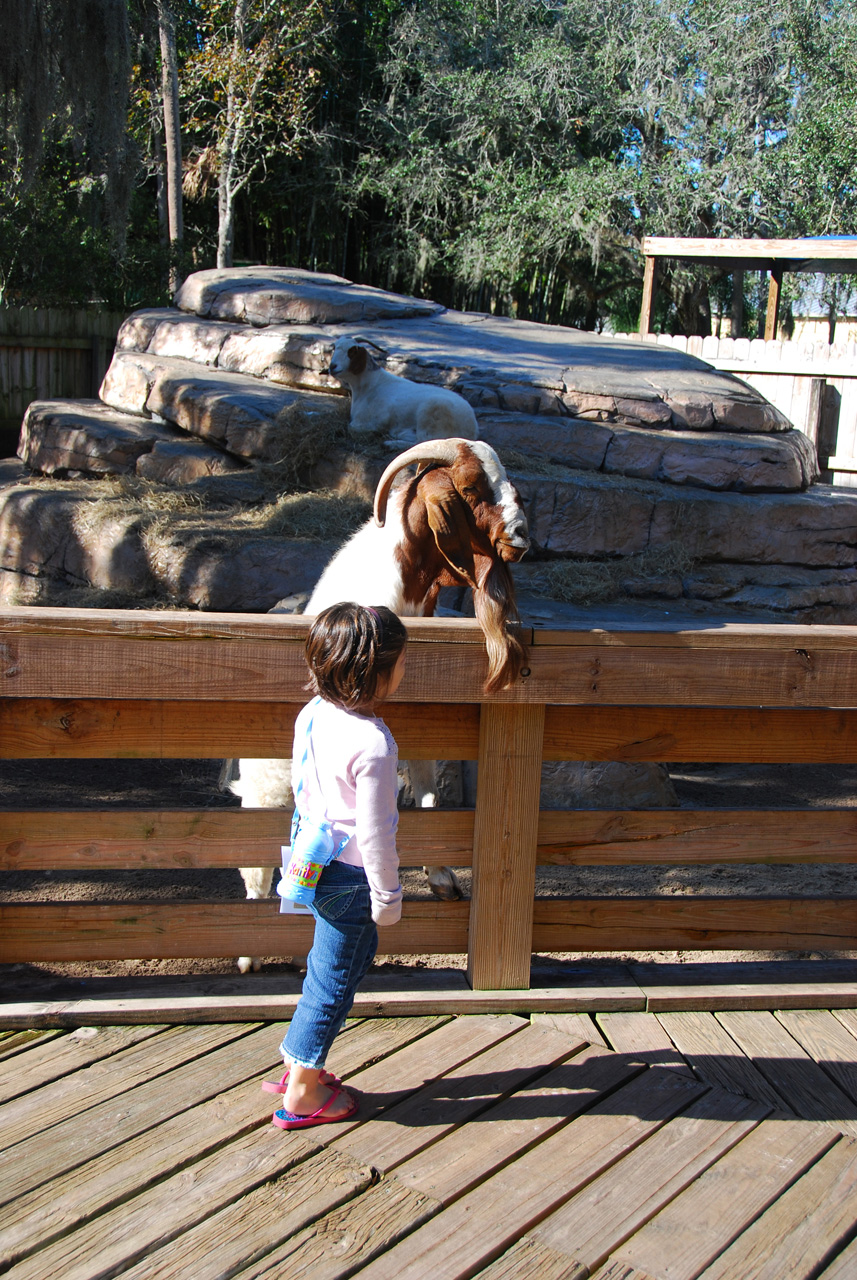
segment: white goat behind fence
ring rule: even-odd
[[[400,448],[434,439],[453,437],[478,439],[478,424],[473,410],[463,397],[448,389],[425,383],[417,383],[391,373],[381,367],[368,348],[372,346],[381,354],[381,349],[366,339],[341,337],[334,346],[328,372],[351,391],[350,430],[358,435],[385,432],[393,446]]]

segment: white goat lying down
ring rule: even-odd
[[[356,434],[387,432],[398,447],[449,436],[478,438],[478,425],[472,408],[461,396],[446,388],[411,381],[382,369],[366,346],[376,345],[362,338],[341,338],[335,344],[328,369],[351,393],[350,429]]]
[[[382,475],[375,494],[375,513],[330,560],[307,603],[306,614],[313,615],[342,600],[388,607],[401,616],[432,616],[441,586],[466,585],[473,589],[475,613],[485,636],[489,667],[484,691],[491,693],[513,684],[525,662],[527,651],[509,624],[516,618],[514,587],[507,563],[519,560],[529,548],[527,521],[518,496],[494,450],[483,442],[455,438],[418,444],[394,459]],[[241,759],[239,779],[231,785],[245,807],[286,807],[292,804],[290,760]],[[434,761],[410,761],[410,772],[417,807],[436,807]],[[269,896],[273,876],[273,868],[243,868],[241,872],[249,899]],[[427,868],[431,890],[441,898],[461,897],[461,890],[449,867]],[[391,493],[393,479],[414,463],[420,470]],[[247,956],[237,960],[242,973],[259,964]]]

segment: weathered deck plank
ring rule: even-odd
[[[836,1135],[826,1126],[799,1121],[769,1119],[759,1125],[615,1252],[614,1259],[656,1277],[668,1275],[671,1280],[695,1280],[742,1232],[837,1141]]]
[[[60,1034],[59,1030],[34,1030],[10,1031],[0,1032],[0,1061],[3,1061],[33,1047],[37,1043],[42,1043]]]
[[[819,1276],[817,1280],[852,1280],[857,1273],[857,1239],[854,1239],[831,1263]]]
[[[702,1087],[673,1073],[652,1069],[622,1090],[499,1171],[445,1209],[361,1271],[364,1280],[424,1280],[429,1273],[436,1280],[460,1280],[495,1259],[518,1238],[588,1182],[598,1176],[667,1121],[702,1091]]]
[[[692,1075],[692,1069],[679,1052],[654,1014],[643,1012],[632,1011],[628,1012],[601,1013],[594,1019],[606,1037],[606,1042],[614,1051],[632,1055],[650,1066],[659,1066],[678,1071],[683,1074]]]
[[[818,1120],[833,1124],[840,1132],[857,1135],[857,1103],[841,1090],[770,1012],[762,1011],[728,1011],[714,1015],[780,1095],[784,1097],[791,1111],[803,1119]]]
[[[851,1099],[857,1101],[857,1040],[833,1014],[825,1010],[804,1010],[800,1011],[780,1011],[775,1015],[785,1028]]]
[[[330,1211],[355,1197],[372,1183],[372,1171],[341,1154],[323,1149],[307,1161],[272,1181],[263,1183],[237,1201],[216,1212],[172,1241],[122,1272],[126,1280],[174,1280],[178,1276],[191,1276],[196,1280],[220,1280],[244,1260],[260,1257]]]
[[[50,1140],[46,1141],[40,1126],[31,1136],[0,1153],[0,1181],[6,1199],[11,1199],[46,1182],[168,1119],[198,1102],[257,1074],[260,1062],[271,1065],[271,1028],[262,1028],[207,1054],[196,1061],[187,1062],[170,1072],[168,1085],[161,1077],[138,1084],[118,1105],[112,1097],[79,1115],[74,1115],[50,1125]]]
[[[835,1248],[847,1240],[853,1230],[855,1198],[857,1194],[857,1142],[843,1138],[795,1183],[732,1244],[701,1276],[699,1280],[732,1280],[736,1277],[752,1275],[755,1280],[787,1280],[813,1274]],[[771,1245],[776,1243],[776,1257],[771,1257]]]
[[[288,1278],[288,1280],[331,1280],[351,1274],[354,1267],[370,1261],[436,1213],[440,1207],[428,1197],[403,1187],[393,1176],[364,1192],[359,1198],[328,1213],[293,1236],[278,1249],[239,1273],[236,1280]]]
[[[58,1032],[48,1033],[49,1040],[32,1043],[25,1058],[17,1060],[6,1060],[0,1063],[0,1104],[33,1089],[43,1087],[53,1081],[112,1056],[165,1030],[163,1024],[137,1027],[82,1028],[64,1036],[58,1044],[51,1043],[50,1035],[57,1036]]]
[[[169,1028],[157,1036],[142,1041],[87,1069],[74,1070],[37,1090],[35,1085],[27,1086],[31,1091],[8,1102],[4,1108],[0,1147],[9,1148],[38,1133],[48,1116],[55,1134],[59,1123],[73,1128],[74,1117],[99,1106],[108,1107],[115,1099],[182,1067],[194,1056],[203,1060],[205,1056],[248,1033],[247,1027],[211,1025],[205,1028]]]
[[[765,1102],[788,1114],[790,1110],[784,1099],[768,1082],[755,1065],[744,1056],[740,1048],[710,1012],[694,1013],[690,1011],[658,1014],[659,1020],[682,1055],[700,1078],[713,1085]]]
[[[251,1130],[267,1124],[276,1101],[261,1090],[255,1076],[173,1117],[163,1123],[20,1196],[4,1207],[0,1238],[0,1265],[6,1265],[145,1189],[166,1170],[194,1167],[193,1162]],[[331,1064],[343,1077],[360,1070],[379,1053],[388,1053],[442,1024],[442,1019],[397,1019],[347,1025],[337,1040]],[[268,1059],[260,1053],[257,1073],[261,1077],[269,1067],[279,1063],[277,1026],[269,1026]],[[307,1139],[309,1151],[318,1150],[318,1144]]]
[[[91,1280],[95,1258],[99,1272],[128,1273],[143,1258],[149,1259],[178,1236],[183,1244],[198,1225],[216,1215],[232,1202],[260,1187],[270,1195],[269,1184],[281,1187],[295,1165],[316,1161],[316,1170],[289,1182],[293,1194],[312,1186],[314,1177],[340,1185],[346,1181],[356,1189],[372,1180],[369,1169],[362,1169],[353,1182],[343,1176],[347,1162],[329,1159],[303,1134],[297,1142],[282,1144],[272,1126],[261,1131],[254,1130],[194,1163],[191,1177],[181,1171],[137,1195],[129,1204],[122,1203],[12,1267],[6,1274],[16,1280],[44,1280],[44,1276],[63,1276],[65,1280]],[[191,1265],[186,1275],[198,1276],[197,1268]],[[320,1202],[320,1213],[331,1202]]]
[[[593,1046],[586,1050],[480,1117],[478,1142],[474,1143],[472,1129],[459,1129],[404,1163],[396,1170],[396,1177],[406,1185],[448,1204],[473,1188],[483,1179],[560,1128],[643,1070],[638,1064],[630,1064]]]
[[[372,1124],[362,1124],[337,1141],[335,1149],[347,1151],[354,1159],[365,1161],[381,1172],[388,1173],[409,1158],[511,1094],[516,1094],[534,1079],[583,1048],[585,1041],[527,1025],[520,1033],[491,1047],[454,1069],[375,1119]]]
[[[589,1273],[586,1268],[570,1260],[562,1254],[556,1254],[530,1237],[526,1237],[516,1243],[493,1263],[478,1273],[477,1280],[587,1280]]]
[[[764,1105],[717,1090],[712,1090],[689,1105],[685,1110],[593,1183],[589,1185],[532,1231],[532,1239],[595,1270],[610,1254],[758,1125],[769,1111]]]

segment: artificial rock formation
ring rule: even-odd
[[[857,543],[857,492],[818,485],[814,445],[756,391],[738,379],[673,349],[491,316],[451,312],[437,305],[297,269],[260,267],[194,273],[178,291],[175,307],[142,310],[123,323],[99,402],[40,402],[29,407],[18,454],[32,474],[52,476],[67,490],[55,498],[44,536],[26,526],[34,485],[5,482],[0,517],[13,532],[3,559],[0,599],[50,599],[50,584],[87,583],[109,590],[111,570],[127,586],[136,539],[140,594],[160,593],[176,604],[219,609],[268,609],[281,597],[307,590],[338,535],[241,532],[235,508],[259,502],[258,468],[290,460],[296,438],[317,432],[337,441],[311,468],[312,483],[367,496],[388,454],[381,439],[373,456],[354,454],[347,439],[348,397],[325,370],[334,342],[343,335],[366,340],[393,373],[455,389],[475,408],[481,436],[498,449],[526,501],[534,552],[516,571],[526,596],[549,591],[556,564],[623,566],[611,579],[627,599],[666,599],[800,620],[855,621],[853,548]],[[100,513],[101,554],[87,548],[88,525],[74,514],[88,479],[123,476],[200,500],[201,516],[192,534],[121,510]]]

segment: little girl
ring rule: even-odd
[[[273,1124],[287,1130],[342,1120],[354,1114],[359,1104],[325,1068],[326,1056],[351,1007],[356,988],[370,966],[378,946],[377,926],[393,925],[400,919],[402,896],[395,839],[397,827],[397,747],[386,725],[376,714],[377,705],[396,692],[404,674],[407,634],[400,620],[387,607],[368,608],[352,603],[339,603],[317,615],[306,641],[306,657],[310,672],[308,688],[318,696],[297,715],[293,761],[293,788],[300,789],[298,809],[304,819],[328,824],[338,855],[322,869],[311,906],[316,926],[301,996],[281,1047],[287,1070],[281,1081],[263,1083],[266,1090],[285,1094],[283,1108],[274,1113]]]

